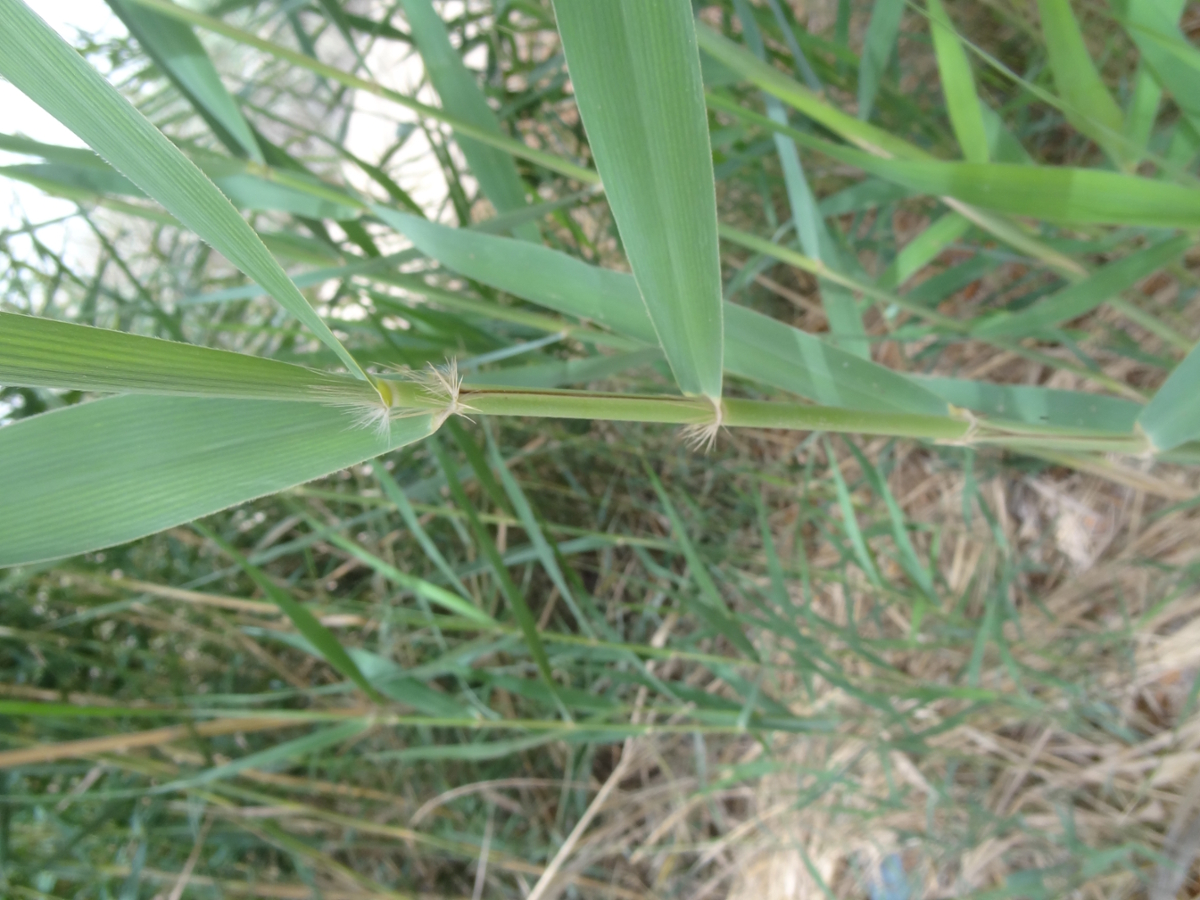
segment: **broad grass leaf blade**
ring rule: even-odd
[[[941,84],[952,126],[964,157],[968,162],[987,163],[990,157],[990,146],[982,110],[983,105],[977,93],[973,73],[966,52],[941,0],[927,0],[930,23]]]
[[[0,19],[6,24],[0,31],[0,74],[79,136],[117,169],[259,284],[334,351],[351,372],[366,378],[360,367],[283,271],[259,238],[212,182],[21,0],[0,0]]]
[[[107,0],[108,4],[159,68],[174,84],[204,119],[217,137],[231,152],[264,163],[262,152],[254,135],[236,102],[225,87],[209,56],[189,26],[127,0]]]
[[[804,172],[795,141],[776,131],[773,137],[782,168],[793,221],[804,253],[814,259],[828,263],[834,270],[843,270],[845,266],[839,249],[828,229]],[[821,301],[829,322],[832,343],[863,358],[870,358],[870,344],[852,292],[836,282],[819,279]],[[745,40],[760,59],[765,59],[765,48],[748,0],[735,0]],[[787,125],[787,115],[781,100],[765,93],[764,100],[768,116],[774,121]]]
[[[501,129],[491,108],[473,76],[451,44],[445,25],[429,0],[401,0],[413,37],[425,65],[426,71],[446,111],[481,128],[502,135]],[[478,179],[480,188],[500,213],[520,209],[526,205],[526,193],[511,155],[462,135],[456,137],[472,173]],[[541,236],[533,223],[518,226],[515,232],[522,238],[539,241]]]
[[[1030,307],[1015,314],[997,316],[982,323],[973,331],[983,337],[1022,337],[1037,334],[1045,329],[1081,316],[1182,256],[1192,243],[1188,236],[1179,236],[1155,244],[1102,267],[1086,278],[1040,300]]]
[[[840,127],[842,136],[871,152],[864,152],[781,125],[725,97],[711,96],[707,100],[712,108],[787,135],[801,145],[876,174],[875,163],[903,165],[921,161],[942,166],[923,151],[901,141],[895,148],[896,152],[883,149],[881,138],[888,139],[887,133],[872,133],[869,140],[863,138],[859,132],[873,127],[832,110],[818,100],[807,105],[832,130]],[[1086,273],[1082,266],[1012,222],[961,202],[958,198],[942,196],[943,201],[974,223],[1016,249],[1072,277],[1079,277]],[[777,92],[779,96],[790,96],[805,89],[768,67],[769,76],[759,79],[767,91]],[[888,180],[909,193],[921,193],[921,188],[913,188],[889,175]],[[736,45],[729,45],[734,56],[742,52]],[[903,161],[888,160],[889,155]]]
[[[392,423],[389,436],[353,426],[346,413],[322,405],[286,402],[128,395],[74,406],[19,421],[0,430],[0,497],[4,498],[4,515],[0,517],[0,567],[57,558],[126,542],[325,475],[426,437],[433,430],[430,416],[405,417]]]
[[[690,0],[605,0],[555,0],[555,10],[577,103],[634,276],[672,371],[684,393],[718,399],[722,391],[722,291],[717,230],[715,187],[703,89]]]
[[[949,411],[945,403],[906,377],[883,366],[838,349],[812,335],[747,308],[727,303],[726,312],[727,337],[725,363],[730,373],[797,394],[828,406],[884,412],[901,412],[943,416]]]
[[[1197,345],[1173,371],[1166,381],[1158,390],[1138,419],[1138,424],[1157,449],[1161,451],[1170,450],[1190,441],[1200,439],[1200,345]]]
[[[990,418],[1040,425],[1053,424],[1060,427],[1088,429],[1111,434],[1126,434],[1131,432],[1143,406],[1133,401],[1105,395],[1024,385],[1005,385],[955,378],[914,376],[914,380],[954,405],[972,410]]]
[[[205,397],[375,404],[379,402],[375,390],[360,380],[259,357],[37,317],[0,312],[0,384],[107,392],[165,394]]]
[[[858,118],[864,121],[870,120],[880,82],[895,49],[905,6],[905,0],[875,0],[868,23],[858,74]]]
[[[96,160],[102,166],[84,166],[61,162],[27,163],[13,165],[0,168],[0,175],[34,185],[50,193],[62,196],[68,196],[77,191],[102,195],[144,197],[141,191],[121,174],[104,165],[97,156]]]
[[[442,225],[377,206],[374,213],[412,240],[423,253],[462,275],[568,315],[589,319],[645,343],[656,343],[654,331],[631,276],[594,266],[549,248]],[[885,412],[905,412],[946,415],[947,404],[896,372],[836,348],[815,337],[746,308],[725,303],[725,368],[731,373],[804,396],[826,405]]]
[[[218,546],[247,574],[272,602],[276,604],[319,655],[338,672],[355,683],[370,697],[379,698],[378,694],[362,673],[334,634],[314,616],[312,612],[296,600],[285,590],[281,588],[260,568],[256,566],[214,531],[197,522],[192,525],[198,532]]]
[[[1065,115],[1073,127],[1096,142],[1119,165],[1130,155],[1123,134],[1123,115],[1104,83],[1087,49],[1080,26],[1072,10],[1070,0],[1038,0],[1042,31],[1057,92],[1065,104]]]
[[[612,354],[600,354],[579,358],[562,359],[474,374],[464,379],[464,385],[498,385],[533,388],[556,388],[574,385],[583,385],[611,377],[627,370],[665,361],[659,347],[646,347],[637,350]]]

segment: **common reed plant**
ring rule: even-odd
[[[0,0],[0,73],[87,144],[71,148],[0,133],[6,175],[73,202],[98,247],[89,272],[39,241],[40,223],[6,230],[0,375],[11,418],[0,431],[0,567],[6,608],[0,844],[6,889],[21,897],[723,896],[751,882],[748,849],[773,836],[804,883],[828,896],[1166,896],[1184,882],[1195,850],[1186,800],[1194,653],[1145,679],[1144,647],[1190,626],[1197,556],[1156,522],[1194,536],[1200,376],[1193,244],[1200,221],[1200,64],[1182,3],[972,3],[836,2],[826,27],[779,0],[497,0],[493,3],[107,0],[129,37],[73,47],[22,0]],[[1091,596],[1106,627],[1092,629],[1069,582],[1106,552],[1080,492],[1125,504],[1111,525],[1134,555]],[[369,160],[351,138],[364,96],[395,117],[392,146]],[[1163,792],[1139,767],[1087,768],[1107,740],[1173,771]],[[383,47],[419,57],[428,92],[404,90],[377,64]],[[433,160],[445,187],[441,207],[422,204],[412,166]]]

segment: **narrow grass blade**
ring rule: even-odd
[[[834,480],[835,490],[839,509],[841,513],[842,525],[860,567],[872,584],[876,586],[882,586],[882,582],[872,555],[859,525],[850,493],[830,441],[826,437],[824,441],[830,472]]]
[[[851,439],[843,439],[844,444],[855,458],[872,489],[883,499],[887,508],[894,541],[899,554],[899,561],[906,574],[919,589],[925,601],[936,602],[937,598],[929,568],[921,563],[909,536],[904,515],[884,476]],[[914,632],[919,625],[919,611],[914,609]],[[918,607],[923,609],[924,603],[919,603]]]
[[[671,523],[673,532],[689,568],[689,575],[699,588],[702,604],[691,604],[717,631],[752,660],[758,661],[758,653],[733,615],[708,571],[705,563],[688,534],[686,526],[672,503],[668,494],[655,473],[647,467],[646,472]]]
[[[1038,0],[1042,30],[1056,89],[1065,104],[1065,115],[1073,127],[1096,142],[1116,163],[1121,164],[1129,157],[1129,148],[1123,137],[1123,116],[1100,76],[1086,47],[1081,29],[1068,0]]]
[[[971,205],[1009,215],[1026,216],[1064,225],[1090,225],[1097,224],[1173,228],[1195,228],[1200,225],[1200,190],[1159,181],[1102,170],[1064,167],[938,162],[904,162],[880,159],[859,153],[853,165],[915,191],[935,196],[950,196]],[[854,151],[838,151],[841,157]]]
[[[1179,236],[1150,246],[1096,270],[1089,277],[1040,300],[1029,308],[1014,314],[1000,314],[986,320],[974,329],[974,333],[987,337],[1020,337],[1037,334],[1047,328],[1083,315],[1155,272],[1177,260],[1193,244],[1189,236]]]
[[[474,506],[466,494],[456,472],[456,467],[446,454],[439,441],[435,440],[429,444],[437,457],[454,502],[466,516],[470,530],[483,554],[510,609],[516,619],[532,658],[548,688],[557,699],[556,683],[535,618],[523,594],[513,581],[506,564],[490,534],[480,520]],[[560,711],[568,718],[565,707],[559,702]]]
[[[858,73],[858,118],[864,121],[870,120],[880,81],[895,49],[906,0],[875,0],[868,23]]]
[[[420,595],[432,604],[484,626],[496,625],[495,620],[468,600],[421,578],[403,572],[357,544],[334,531],[326,531],[324,539],[345,551],[371,569],[402,589]]]
[[[990,146],[982,110],[983,105],[977,93],[973,73],[966,52],[941,0],[926,0],[941,85],[953,129],[964,157],[968,162],[987,163],[990,157]]]
[[[378,404],[378,393],[363,381],[259,357],[31,316],[0,312],[0,384],[107,392],[121,392],[249,399]]]
[[[57,118],[142,189],[254,279],[336,353],[351,373],[367,378],[357,363],[292,283],[258,237],[211,181],[21,0],[0,0],[0,17],[6,24],[0,31],[0,73],[4,74],[16,87]]]
[[[131,395],[83,404],[22,420],[0,430],[0,488],[5,514],[0,517],[0,567],[57,558],[114,545],[180,524],[245,501],[306,482],[426,437],[434,424],[428,415],[394,421],[387,437],[351,425],[345,413],[319,404]]]
[[[189,26],[126,0],[107,0],[109,6],[159,68],[185,96],[223,144],[233,153],[264,163],[261,149],[237,103],[227,90],[210,58]]]
[[[485,432],[490,460],[526,534],[536,550],[542,566],[573,615],[581,631],[590,637],[595,637],[594,631],[575,600],[574,593],[567,583],[553,547],[547,539],[529,500],[503,459],[490,429],[485,424]]]
[[[235,777],[247,769],[270,769],[298,757],[308,756],[356,737],[372,727],[372,723],[364,718],[319,729],[309,734],[207,769],[195,775],[156,785],[147,791],[148,795],[183,791]]]
[[[1169,92],[1193,130],[1200,132],[1200,54],[1182,33],[1178,23],[1185,4],[1182,0],[1115,0],[1111,5],[1140,52],[1140,64],[1147,66],[1160,85]],[[1153,122],[1149,109],[1152,105],[1156,111],[1158,103],[1145,99],[1138,133],[1132,136],[1136,140],[1149,132],[1145,122]]]
[[[789,136],[799,144],[873,174],[887,171],[886,180],[893,182],[900,191],[910,195],[928,192],[925,188],[911,185],[896,173],[907,171],[906,167],[926,164],[934,166],[967,164],[937,162],[917,148],[902,143],[899,154],[892,154],[880,148],[877,136],[873,135],[870,141],[864,140],[848,128],[844,136],[850,136],[851,141],[872,151],[865,152],[781,125],[725,97],[710,95],[708,100],[710,107]],[[941,195],[942,201],[969,220],[1019,251],[1046,264],[1072,278],[1085,275],[1084,268],[1069,257],[1034,237],[1030,232],[1011,221],[970,205],[957,197]],[[839,112],[836,116],[824,116],[829,120],[844,127],[847,118]],[[788,82],[780,94],[801,86]],[[763,78],[763,84],[774,84],[774,78]],[[849,119],[856,127],[866,124]],[[733,44],[734,54],[742,52]],[[888,155],[897,155],[898,159],[888,159]]]
[[[655,343],[654,331],[631,276],[593,266],[549,248],[445,226],[377,206],[376,215],[411,239],[422,252],[460,274],[560,312],[594,321],[645,343]],[[896,372],[833,347],[818,338],[746,308],[725,303],[725,367],[731,373],[804,396],[826,405],[868,410],[946,415],[945,403]]]
[[[425,530],[404,491],[384,466],[384,460],[377,460],[373,469],[387,498],[396,505],[410,533],[417,541],[426,555],[435,565],[450,585],[456,589],[461,597],[469,597],[470,593]]]
[[[761,89],[781,100],[861,149],[879,152],[902,159],[929,159],[930,155],[901,138],[892,135],[883,129],[860,120],[836,108],[823,97],[800,84],[764,61],[760,60],[743,47],[703,24],[697,22],[696,33],[699,45],[704,52]]]
[[[556,0],[555,11],[579,110],[638,286],[674,375],[684,393],[720,399],[722,377],[722,298],[714,180],[701,75],[691,5],[687,0],[607,0]]]
[[[964,235],[971,226],[971,222],[954,211],[944,214],[904,247],[897,255],[894,261],[880,276],[877,281],[878,285],[885,290],[893,290],[899,287],[934,259],[953,242]]]
[[[451,44],[445,25],[429,0],[403,0],[403,7],[414,39],[425,65],[427,73],[446,111],[483,129],[502,135],[501,129],[491,108],[473,76]],[[526,205],[526,193],[511,155],[460,134],[457,139],[472,173],[478,180],[481,189],[500,213],[520,209]],[[529,240],[540,241],[540,235],[535,224],[527,223],[515,230],[519,237]]]
[[[1143,54],[1133,78],[1134,86],[1125,113],[1124,134],[1133,146],[1144,153],[1148,146],[1158,115],[1164,91],[1147,63]]]
[[[195,522],[193,528],[216,545],[277,605],[314,649],[335,670],[355,683],[372,699],[381,699],[379,695],[364,676],[335,635],[314,616],[312,612],[296,600],[285,590],[281,588],[260,568],[256,566],[219,535],[202,523]]]
[[[1168,379],[1158,390],[1138,419],[1139,426],[1158,450],[1170,450],[1190,441],[1200,439],[1200,345],[1197,345],[1172,372]]]
[[[801,246],[805,254],[817,260],[827,262],[834,270],[843,270],[845,266],[840,250],[829,232],[804,173],[795,141],[776,131],[773,136],[780,160],[793,219]],[[819,282],[822,305],[829,321],[832,343],[860,357],[870,358],[870,344],[853,294],[842,285],[822,278]],[[747,43],[759,59],[765,59],[765,48],[748,0],[736,0],[735,4]],[[781,100],[766,93],[764,100],[768,115],[772,120],[787,125],[787,115]]]

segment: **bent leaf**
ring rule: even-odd
[[[372,211],[388,224],[405,234],[423,253],[463,275],[567,315],[591,320],[644,343],[655,343],[654,331],[632,276],[597,267],[549,248],[468,230],[452,228],[378,206]],[[827,344],[819,338],[746,308],[726,302],[724,366],[731,373],[812,399],[824,405],[866,410],[946,415],[946,403],[898,373]]]

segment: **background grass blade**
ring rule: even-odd
[[[27,419],[0,430],[0,454],[6,462],[0,473],[0,495],[4,496],[5,514],[0,520],[0,566],[51,559],[122,543],[338,470],[429,435],[432,423],[428,415],[397,420],[387,437],[351,425],[343,412],[316,404],[129,395],[75,406]]]
[[[217,137],[235,155],[247,157],[259,163],[265,163],[258,141],[235,100],[229,93],[207,53],[189,26],[127,0],[107,0],[108,4],[155,63],[168,77],[204,119]]]
[[[1200,439],[1200,394],[1196,388],[1200,383],[1200,346],[1196,346],[1172,372],[1166,381],[1158,390],[1138,419],[1141,428],[1159,450],[1170,450],[1190,441]]]
[[[1096,68],[1087,49],[1080,26],[1072,10],[1070,0],[1038,0],[1042,30],[1056,89],[1065,104],[1065,115],[1073,127],[1096,142],[1120,166],[1129,161],[1130,150],[1123,136],[1123,116]]]
[[[252,563],[234,547],[202,523],[193,523],[193,528],[216,545],[244,571],[272,602],[276,604],[296,627],[298,631],[329,665],[356,684],[372,699],[382,699],[380,694],[371,685],[334,634],[319,621],[310,610],[293,598],[290,593],[274,583],[266,573]]]
[[[987,163],[990,157],[990,144],[982,110],[983,105],[977,93],[972,69],[961,40],[940,0],[927,0],[931,32],[938,64],[939,78],[954,132],[965,159],[970,162]]]
[[[1200,134],[1200,70],[1186,62],[1189,58],[1200,62],[1195,48],[1184,36],[1178,24],[1185,5],[1184,0],[1157,0],[1153,2],[1139,2],[1128,0],[1113,0],[1112,7],[1139,51],[1139,73],[1145,68],[1162,87],[1169,91],[1192,130]],[[1148,91],[1139,77],[1136,85],[1146,97],[1135,90],[1133,101],[1141,100],[1146,108],[1137,117],[1130,117],[1137,125],[1133,140],[1148,140],[1158,106],[1156,92]],[[1135,104],[1130,112],[1139,110]]]
[[[976,333],[990,337],[1005,336],[1019,337],[1036,334],[1050,327],[1085,314],[1155,272],[1179,259],[1192,243],[1188,236],[1179,236],[1155,244],[1102,267],[1086,278],[1040,300],[1030,307],[1015,314],[1002,314],[985,320],[976,328]]]
[[[671,368],[683,392],[718,399],[721,394],[722,362],[721,279],[716,224],[715,188],[701,76],[690,1],[676,0],[648,3],[637,0],[616,0],[599,4],[584,0],[556,0],[555,10],[578,105],[634,275]]]
[[[881,80],[895,49],[905,6],[904,0],[875,0],[868,23],[858,73],[858,118],[864,121],[870,120]]]
[[[832,269],[840,271],[847,267],[843,255],[829,230],[806,178],[795,142],[777,131],[772,135],[781,164],[795,228],[805,255],[828,264]],[[864,358],[870,358],[870,345],[853,293],[838,283],[820,279],[821,302],[829,321],[831,343]],[[746,42],[760,59],[765,59],[765,48],[748,0],[737,0],[736,6]],[[777,122],[787,125],[787,115],[781,100],[767,93],[764,98],[768,117]]]
[[[859,153],[854,164],[916,192],[956,198],[970,205],[1010,215],[1028,216],[1065,225],[1114,224],[1163,228],[1194,228],[1200,225],[1200,192],[1194,188],[1103,170],[1065,167],[882,160]],[[839,150],[838,154],[848,159],[851,151]]]
[[[503,557],[466,494],[462,484],[439,441],[435,439],[430,444],[441,465],[451,496],[459,508],[466,516],[470,530],[483,554],[510,609],[516,619],[531,656],[546,686],[564,712],[557,694],[553,671],[540,634],[537,622],[522,591],[514,582]]]
[[[0,384],[15,386],[39,386],[86,391],[183,395],[187,396],[315,402],[378,403],[378,394],[363,381],[259,357],[37,317],[0,312]]]
[[[502,135],[501,129],[491,108],[473,76],[451,44],[445,24],[428,0],[403,0],[403,6],[413,39],[425,63],[426,71],[446,111],[481,128]],[[479,180],[479,186],[500,213],[521,209],[527,204],[526,193],[511,155],[460,134],[457,139],[472,173]],[[540,241],[540,235],[534,223],[527,223],[514,230],[517,235],[528,240]]]
[[[29,97],[78,135],[110,163],[267,290],[283,306],[333,350],[352,373],[366,377],[355,360],[291,282],[259,238],[212,182],[28,7],[20,0],[0,0],[0,14],[7,26],[0,30],[0,72]]]

